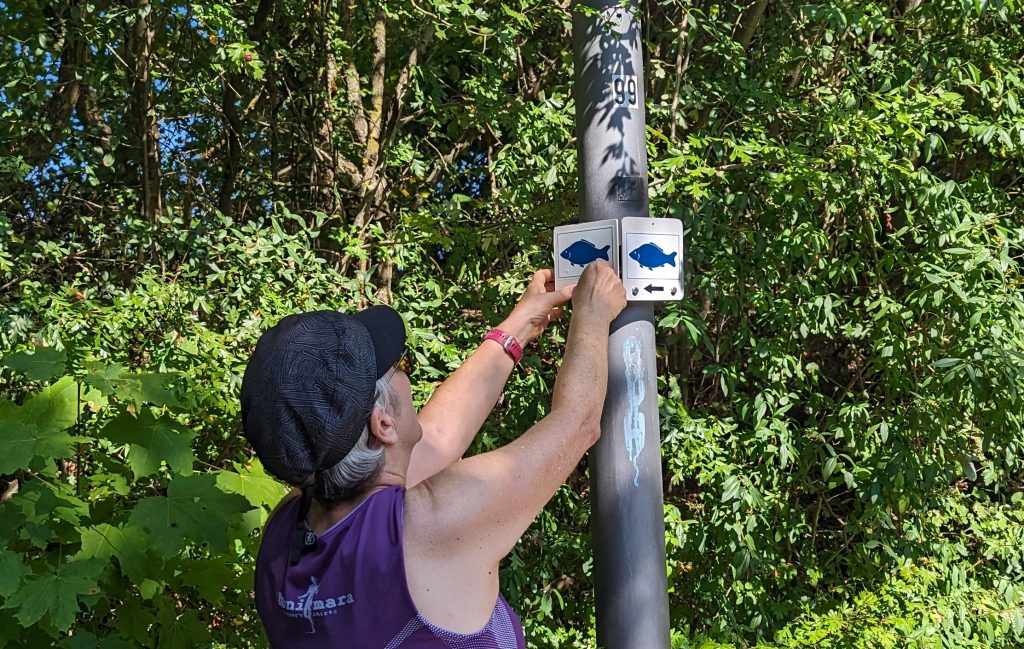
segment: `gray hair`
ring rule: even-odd
[[[367,422],[354,447],[343,459],[332,467],[318,472],[313,488],[313,494],[316,499],[327,504],[334,504],[358,494],[374,479],[379,475],[384,463],[384,446],[374,445],[375,439]],[[397,413],[397,402],[393,402],[391,391],[386,378],[381,378],[376,381],[374,409],[381,409],[393,414]]]

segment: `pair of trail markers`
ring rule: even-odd
[[[606,260],[620,276],[625,287],[628,301],[668,301],[681,300],[684,296],[682,279],[683,243],[682,221],[671,218],[624,217],[620,220],[614,219],[555,227],[553,236],[556,290],[577,282],[585,266],[593,261]]]

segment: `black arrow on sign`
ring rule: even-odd
[[[656,292],[661,292],[665,290],[664,287],[660,286],[649,285],[645,287],[645,290],[651,293],[658,291]]]

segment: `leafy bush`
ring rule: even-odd
[[[253,460],[240,435],[237,396],[244,364],[260,332],[288,313],[319,308],[353,309],[379,299],[391,301],[407,320],[417,363],[413,396],[421,402],[511,306],[533,268],[550,264],[549,228],[572,218],[574,173],[567,8],[553,3],[381,3],[310,11],[308,3],[277,0],[255,4],[103,6],[20,2],[1,18],[0,163],[0,478],[0,646],[131,647],[264,646],[249,589],[259,527],[283,490]],[[661,404],[673,647],[1017,647],[1024,644],[1024,298],[1022,294],[1024,98],[1024,8],[1013,0],[690,4],[672,1],[645,4],[652,214],[681,219],[687,229],[687,299],[659,310]],[[585,460],[503,565],[502,588],[524,620],[531,647],[594,647],[588,493]],[[485,451],[513,439],[545,412],[565,331],[558,325],[529,355],[471,451]],[[150,59],[122,38],[155,26]],[[125,63],[152,74],[148,86]]]

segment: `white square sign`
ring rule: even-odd
[[[621,275],[626,291],[628,301],[662,301],[681,300],[683,296],[682,276],[683,248],[683,229],[681,220],[670,218],[656,218],[624,217],[621,221]]]
[[[597,260],[607,261],[619,274],[619,226],[615,219],[554,227],[553,250],[555,273],[555,289],[559,290],[565,286],[576,284],[586,265]]]

